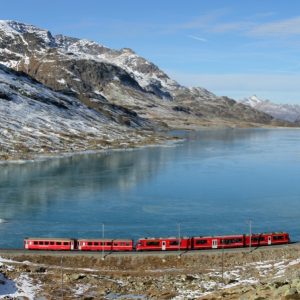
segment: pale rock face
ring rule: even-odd
[[[274,103],[269,100],[261,99],[259,98],[255,95],[252,96],[244,99],[240,101],[242,103],[258,110],[266,113],[272,116],[277,119],[280,119],[285,120],[291,122],[299,122],[300,120],[300,105],[284,104],[280,104]]]

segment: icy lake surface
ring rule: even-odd
[[[269,231],[289,231],[293,240],[300,240],[300,130],[286,129],[228,129],[226,130],[205,130],[195,133],[178,133],[187,137],[186,141],[174,145],[160,146],[127,151],[113,151],[108,153],[88,154],[29,163],[0,165],[0,243],[0,247],[21,247],[25,236],[94,237],[102,237],[102,223],[104,223],[105,237],[123,237],[136,238],[146,236],[177,236],[180,222],[181,235],[231,234],[248,232],[251,218],[254,232]]]

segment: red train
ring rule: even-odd
[[[80,251],[152,251],[200,250],[234,248],[250,247],[250,235],[241,235],[211,236],[186,237],[178,238],[179,237],[157,238],[140,238],[134,247],[134,241],[130,239],[78,239],[56,238],[25,238],[24,243],[24,248],[30,250],[54,250],[71,251],[75,250]],[[266,246],[290,243],[290,238],[288,233],[284,232],[278,232],[272,233],[251,234],[251,246],[255,247]]]

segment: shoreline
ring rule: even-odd
[[[17,164],[23,164],[30,163],[48,161],[46,160],[65,158],[78,156],[82,155],[97,154],[108,154],[113,152],[124,151],[132,151],[147,148],[162,146],[174,145],[180,143],[184,141],[184,139],[176,137],[171,137],[167,136],[153,136],[158,139],[157,141],[144,144],[142,143],[138,143],[132,146],[128,147],[122,147],[122,143],[115,147],[107,147],[106,149],[102,148],[98,149],[91,149],[74,151],[52,152],[40,154],[32,153],[31,157],[27,159],[23,158],[19,159],[11,158],[13,159],[2,160],[0,158],[0,165]]]
[[[28,158],[18,158],[18,156],[22,156],[22,154],[16,156],[11,159],[0,159],[0,165],[17,164],[21,164],[39,162],[46,161],[51,159],[55,159],[71,157],[76,156],[93,154],[108,153],[120,151],[130,151],[147,148],[154,147],[173,145],[184,142],[186,138],[179,137],[175,135],[173,136],[168,135],[168,133],[173,132],[195,132],[205,130],[245,130],[249,129],[266,130],[300,130],[300,127],[280,127],[282,126],[274,127],[265,126],[261,127],[239,127],[217,126],[213,126],[209,127],[203,126],[204,127],[190,128],[179,128],[171,129],[168,131],[162,131],[163,135],[152,135],[151,138],[158,139],[154,142],[152,141],[148,143],[143,144],[143,142],[134,145],[129,147],[122,147],[122,143],[115,147],[111,147],[96,149],[92,149],[73,151],[52,152],[46,153],[26,153],[28,156]]]

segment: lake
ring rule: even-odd
[[[231,234],[248,233],[251,219],[253,232],[270,231],[289,231],[293,240],[300,240],[300,129],[207,129],[196,132],[176,132],[186,140],[178,143],[124,151],[112,151],[104,153],[86,154],[19,164],[13,163],[0,165],[0,217],[4,222],[0,223],[0,247],[22,247],[24,237],[29,236],[64,237],[102,237],[102,223],[105,237],[137,238],[147,236],[177,236],[179,226],[182,235]]]

